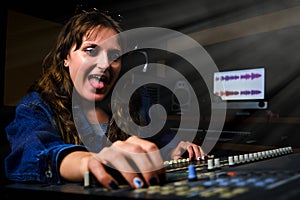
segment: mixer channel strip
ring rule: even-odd
[[[277,162],[275,158],[285,160],[285,156],[294,152],[291,147],[280,148],[241,155],[228,156],[227,158],[216,158],[212,155],[207,157],[207,160],[192,160],[186,159],[166,161],[164,164],[167,172],[167,181],[165,184],[134,189],[124,185],[122,189],[112,191],[114,195],[127,196],[131,198],[146,199],[164,199],[181,200],[185,198],[194,199],[243,199],[256,198],[258,194],[265,195],[272,195],[282,186],[290,183],[294,181],[300,181],[300,171],[297,169],[276,169],[272,170],[264,168],[261,161],[265,160],[267,162],[272,161],[267,165],[275,166],[271,163]],[[191,170],[195,170],[191,174],[197,176],[190,180]],[[255,166],[259,167],[258,169],[250,167],[251,163]]]
[[[205,170],[209,171],[219,169],[223,167],[240,165],[253,162],[269,159],[293,153],[292,147],[282,147],[284,148],[280,148],[245,154],[230,156],[226,159],[214,158],[214,155],[208,155],[206,161],[200,160],[190,160],[189,158],[185,158],[176,160],[165,161],[164,164],[165,167],[167,172],[173,172],[185,170],[188,170],[188,165],[192,164],[196,166],[196,171],[201,171]]]

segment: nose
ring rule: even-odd
[[[100,72],[105,72],[110,66],[110,61],[108,55],[109,54],[105,51],[102,51],[97,58],[97,68],[98,68],[102,71]]]

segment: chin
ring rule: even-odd
[[[93,102],[102,101],[104,98],[105,100],[106,94],[100,94],[90,93],[88,94],[82,94],[81,97],[87,101]]]
[[[93,99],[92,97],[91,101],[100,102],[98,101],[103,101],[105,99],[106,95],[107,94],[94,94]]]

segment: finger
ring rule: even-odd
[[[89,160],[88,165],[89,170],[93,175],[99,183],[108,189],[118,189],[118,183],[105,169],[104,165],[95,157],[94,157]]]
[[[189,158],[191,159],[195,158],[195,159],[199,160],[203,158],[204,158],[205,154],[201,147],[195,144],[192,144],[189,146],[188,147]]]
[[[127,142],[131,144],[130,146],[123,144],[122,150],[126,149],[130,153],[129,157],[135,164],[139,173],[141,173],[144,179],[148,185],[155,185],[159,184],[160,181],[164,181],[165,171],[163,163],[163,160],[160,154],[160,152],[156,145],[154,143],[135,137],[131,137],[133,138],[129,138]]]
[[[144,140],[143,140],[138,144],[141,144],[141,146],[146,153],[147,151],[147,156],[149,160],[150,160],[152,165],[150,171],[153,173],[147,174],[148,173],[143,174],[148,185],[156,185],[160,183],[160,182],[164,182],[166,179],[166,172],[164,166],[163,161],[160,150],[157,147],[154,143]],[[152,175],[154,174],[155,176]]]
[[[174,155],[172,158],[175,160],[181,159],[184,158],[180,155]]]
[[[195,157],[195,153],[194,149],[192,145],[188,145],[186,149],[187,150],[189,159],[193,159]]]
[[[206,159],[206,155],[202,148],[201,147],[201,146],[196,145],[195,147],[194,145],[195,157],[197,160],[205,160]]]
[[[200,146],[198,146],[201,157],[199,157],[203,160],[205,160],[207,156],[207,155],[204,151]]]
[[[193,149],[195,156],[194,154],[195,157],[193,158],[198,159],[201,155],[199,150],[199,146],[195,144],[192,145]]]
[[[109,173],[114,173],[111,175],[117,178],[116,176],[121,176],[124,180],[127,183],[133,188],[140,188],[144,186],[144,182],[139,176],[137,172],[138,172],[136,166],[133,161],[130,160],[130,154],[133,152],[130,152],[126,146],[131,146],[122,141],[115,141],[112,146],[108,148],[104,148],[101,152],[99,152],[97,156],[102,159],[98,159],[103,163],[109,167],[109,168],[106,169],[112,168]]]
[[[152,164],[154,165],[154,169],[152,165],[152,168],[149,170],[154,171],[161,170],[164,168],[163,161],[160,150],[158,148],[155,144],[146,140],[135,137],[133,137],[129,139],[128,142],[133,144],[134,145],[138,144],[139,147],[143,149],[142,150],[148,157],[152,162]]]

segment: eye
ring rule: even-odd
[[[108,53],[108,57],[109,61],[113,62],[117,62],[120,58],[121,54],[120,50],[110,50]]]
[[[85,52],[89,54],[89,55],[93,57],[97,56],[99,51],[99,47],[95,46],[90,46],[92,47],[88,47],[84,49]]]

